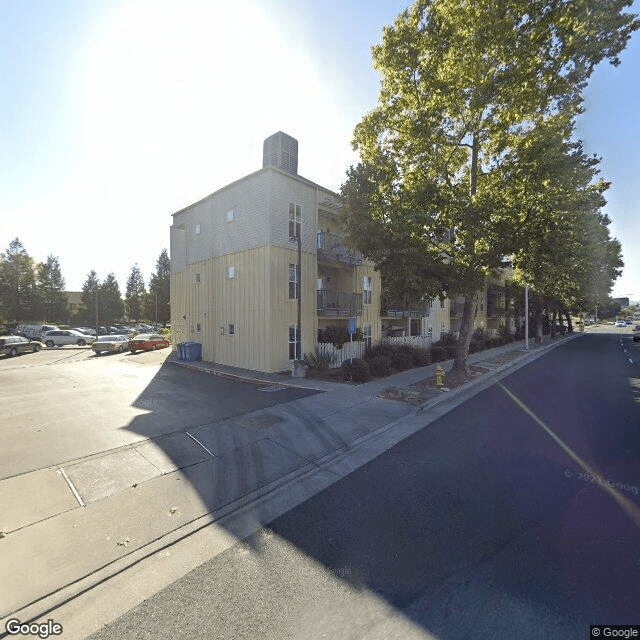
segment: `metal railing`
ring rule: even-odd
[[[317,311],[318,315],[329,316],[338,316],[345,317],[361,315],[363,310],[362,293],[337,292],[326,290],[317,290]]]
[[[354,266],[361,265],[363,260],[362,256],[359,252],[349,249],[343,237],[339,235],[324,231],[317,232],[317,247],[318,257],[341,262]]]

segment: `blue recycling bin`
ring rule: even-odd
[[[193,362],[197,361],[201,358],[202,348],[202,344],[198,342],[185,342],[180,344],[182,344],[183,356],[180,358],[188,362]]]
[[[185,349],[184,347],[186,343],[184,342],[180,342],[182,343],[178,343],[177,347],[178,351],[178,358],[181,360],[186,360]]]

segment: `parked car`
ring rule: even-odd
[[[132,353],[136,353],[136,351],[154,350],[162,348],[168,347],[170,343],[166,338],[158,334],[139,334],[130,340],[129,348]]]
[[[42,342],[48,347],[68,345],[74,344],[80,346],[85,346],[92,343],[96,338],[93,337],[75,330],[54,330],[43,333]]]
[[[21,353],[36,352],[41,351],[42,345],[40,342],[20,336],[13,335],[0,337],[0,353],[11,357],[16,356]]]
[[[18,324],[14,333],[31,339],[40,341],[44,332],[53,330],[57,330],[60,328],[56,325],[41,323],[35,324]]]
[[[107,352],[114,353],[114,352],[121,353],[129,349],[129,337],[122,335],[106,335],[102,336],[99,336],[91,346],[98,356],[103,352]]]
[[[634,343],[635,342],[640,341],[640,324],[636,324],[634,329],[633,330],[632,335]]]
[[[614,323],[614,327],[626,327],[626,323],[623,321],[617,321]]]
[[[96,331],[94,328],[86,327],[76,327],[72,330],[78,331],[86,335],[95,336],[96,336]]]

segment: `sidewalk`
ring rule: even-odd
[[[523,350],[524,343],[517,343],[470,355],[468,362],[484,374],[448,392],[427,388],[416,402],[400,402],[379,397],[388,388],[415,392],[415,384],[434,375],[436,364],[359,385],[343,384],[242,370],[203,362],[175,364],[209,373],[277,386],[293,386],[317,389],[324,392],[229,419],[174,433],[79,460],[0,481],[0,531],[5,532],[0,542],[0,639],[8,616],[25,621],[52,618],[64,624],[64,638],[84,637],[178,577],[346,475],[494,383],[500,377],[544,354],[547,350],[581,335],[575,334]],[[142,561],[159,563],[151,580],[147,574],[132,592],[128,572],[142,571]],[[177,553],[181,539],[189,542],[189,552]],[[441,363],[448,372],[452,363]]]

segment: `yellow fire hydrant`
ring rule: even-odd
[[[437,364],[435,371],[435,383],[437,387],[442,387],[444,384],[445,376],[445,372],[441,365]]]

